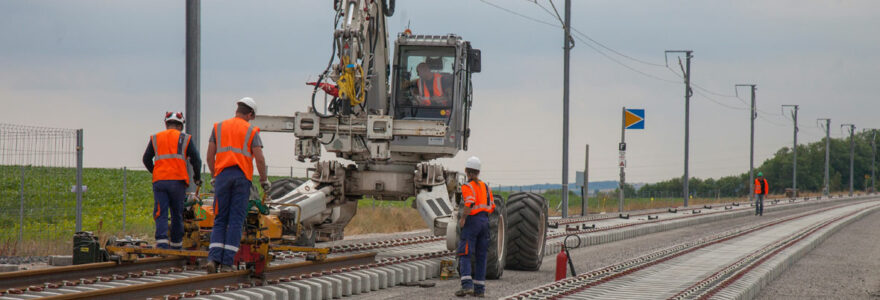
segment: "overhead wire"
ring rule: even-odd
[[[557,28],[561,28],[558,26],[549,22],[532,17],[522,14],[504,7],[490,2],[486,0],[479,0],[482,2],[493,7],[500,9],[514,15],[542,24]]]

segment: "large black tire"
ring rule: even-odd
[[[486,279],[501,279],[506,262],[505,239],[506,228],[505,224],[507,219],[504,200],[501,195],[493,195],[496,208],[493,213],[489,215],[489,240],[487,252]]]
[[[268,197],[273,200],[277,199],[287,194],[295,189],[304,183],[302,179],[290,177],[286,177],[272,182],[272,186],[268,189]]]
[[[535,271],[539,269],[543,261],[547,230],[548,202],[540,195],[528,192],[510,194],[507,203],[507,207],[506,258],[506,268],[517,270]]]

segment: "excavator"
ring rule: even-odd
[[[463,174],[445,168],[433,160],[453,157],[460,151],[467,150],[470,133],[470,112],[474,101],[472,76],[481,71],[481,51],[456,34],[430,35],[413,34],[409,29],[397,35],[393,45],[389,44],[386,21],[394,12],[395,0],[333,0],[335,27],[329,62],[314,82],[306,83],[314,87],[305,110],[290,116],[259,115],[250,123],[260,127],[262,132],[292,133],[295,138],[294,154],[297,160],[315,162],[306,181],[290,177],[275,181],[262,199],[254,188],[241,249],[235,260],[255,266],[257,273],[271,258],[270,250],[302,251],[321,258],[326,256],[328,248],[315,248],[316,243],[343,239],[345,227],[356,214],[359,200],[369,198],[385,201],[406,201],[410,199],[429,230],[436,236],[445,236],[448,250],[456,249],[460,233],[461,184],[465,181]],[[504,269],[537,270],[541,265],[547,233],[548,203],[538,193],[511,193],[506,200],[498,193],[494,193],[495,210],[490,216],[490,237],[486,275],[490,279],[500,278]],[[107,251],[119,257],[148,254],[203,257],[213,219],[211,198],[192,197],[198,200],[187,204],[185,251],[134,248],[128,240],[108,243]],[[325,152],[335,154],[335,159],[321,160]],[[394,57],[388,55],[393,46]]]
[[[271,215],[277,215],[283,238],[304,246],[313,246],[317,242],[338,240],[344,238],[344,228],[356,214],[358,201],[366,197],[388,201],[404,201],[414,197],[413,205],[431,232],[437,236],[446,236],[448,249],[455,249],[459,238],[458,221],[461,203],[460,188],[465,176],[453,170],[448,170],[432,160],[453,157],[460,151],[468,149],[470,111],[474,101],[472,76],[481,71],[481,51],[456,34],[434,35],[413,34],[409,29],[398,34],[392,46],[389,42],[386,19],[394,13],[395,0],[334,0],[333,5],[335,27],[329,62],[316,81],[308,83],[313,89],[307,109],[292,116],[259,115],[252,123],[260,127],[263,132],[293,133],[296,138],[294,152],[297,160],[315,162],[311,175],[305,183],[293,178],[276,181],[268,193]],[[490,217],[490,248],[487,274],[489,278],[499,278],[504,269],[537,270],[542,261],[547,229],[547,202],[539,195],[531,193],[513,193],[506,199],[495,193],[496,210]],[[335,154],[335,160],[321,160],[323,152]],[[393,56],[388,55],[393,46]]]

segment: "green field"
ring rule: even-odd
[[[0,255],[17,255],[36,253],[65,253],[71,244],[75,226],[76,196],[71,190],[75,182],[75,169],[71,168],[0,166],[0,240]],[[83,230],[118,236],[130,235],[141,238],[151,238],[154,226],[153,215],[152,176],[147,171],[127,170],[125,190],[123,187],[123,169],[84,168],[83,173],[83,184],[88,188],[83,194]],[[24,220],[22,229],[20,218],[21,207],[22,171],[24,171]],[[202,192],[211,190],[209,180],[205,180]],[[49,246],[45,246],[45,241],[55,241]],[[125,215],[125,230],[123,230],[123,211]],[[22,242],[18,242],[20,229],[22,234]],[[123,193],[124,189],[126,201],[123,206]],[[281,177],[270,177],[271,181]]]

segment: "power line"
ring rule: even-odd
[[[699,90],[694,90],[694,93],[701,96],[705,99],[717,104],[723,107],[730,109],[747,111],[750,108],[738,107],[732,106],[716,100],[704,93]]]
[[[586,41],[591,41],[601,47],[605,48],[614,53],[633,60],[651,65],[663,66],[662,65],[645,62],[623,54],[604,45],[598,42],[573,27],[571,29],[577,34],[582,36],[573,35],[574,38],[579,40],[604,57],[621,66],[646,77],[665,82],[679,84],[679,81],[671,80],[641,71],[618,60],[612,57]],[[493,7],[528,20],[557,28],[560,28],[560,26],[532,17],[523,14],[485,0],[479,0],[482,2]],[[545,7],[538,5],[550,15],[556,17]],[[537,4],[537,2],[528,1]]]
[[[560,28],[560,26],[554,24],[549,22],[525,15],[517,12],[496,4],[490,2],[486,0],[479,0],[482,2],[495,8],[500,9],[509,13],[529,20],[535,22],[550,26],[556,28]]]
[[[612,57],[589,43],[587,43],[585,39],[577,35],[572,36],[581,41],[590,48],[611,61],[632,71],[642,75],[646,77],[665,82],[670,83],[676,84],[680,84],[681,82],[677,80],[672,80],[664,78],[659,77],[655,75],[644,72],[626,64]]]
[[[635,62],[651,66],[660,67],[665,67],[665,64],[654,63],[650,62],[627,55],[608,46],[594,39],[585,33],[572,26],[571,30],[581,35],[586,39],[595,44],[617,55]],[[554,16],[554,13],[541,4],[536,0],[525,0],[535,4],[550,15],[555,17],[561,21],[561,19],[557,11]],[[554,10],[555,12],[555,6],[552,1],[553,0],[548,0],[549,3],[554,6]]]

